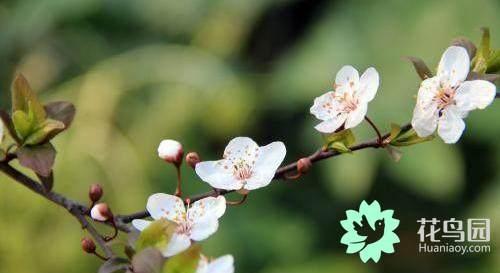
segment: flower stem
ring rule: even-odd
[[[246,195],[243,195],[241,200],[237,201],[226,201],[226,204],[229,205],[235,206],[242,205],[247,200],[248,194],[244,194]]]
[[[182,183],[181,174],[180,166],[179,165],[175,165],[177,173],[177,185],[175,193],[175,196],[181,197],[182,196],[181,183]]]
[[[378,139],[378,144],[381,145],[382,145],[383,141],[383,138],[378,128],[368,116],[365,116],[365,119],[370,125],[374,130],[376,132]]]

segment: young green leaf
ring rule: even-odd
[[[149,247],[154,247],[159,249],[163,249],[166,247],[170,240],[177,227],[177,224],[173,222],[166,219],[161,219],[153,222],[145,229],[141,233],[138,238],[136,242],[136,251],[138,252]]]
[[[429,141],[435,138],[434,134],[427,137],[422,138],[418,136],[413,128],[412,128],[408,130],[399,134],[399,136],[394,139],[390,142],[391,145],[396,146],[408,146],[423,142]]]
[[[322,134],[326,147],[331,148],[331,145],[336,142],[340,142],[344,144],[345,147],[349,147],[353,145],[354,144],[356,140],[354,135],[350,129],[346,130],[342,130],[342,131],[330,134]]]
[[[189,249],[179,254],[168,259],[164,265],[162,273],[195,273],[199,263],[201,252],[201,247],[198,245],[192,245]]]
[[[490,33],[488,28],[481,28],[482,32],[483,32],[480,46],[478,51],[474,59],[473,60],[473,71],[477,73],[482,74],[486,72],[488,67],[488,65],[487,65],[490,53]]]
[[[349,153],[352,151],[342,142],[338,141],[330,144],[330,148],[341,153]]]
[[[46,117],[46,113],[43,106],[39,101],[35,93],[31,89],[27,80],[22,74],[18,74],[14,80],[12,84],[12,112],[21,111],[27,113],[31,110],[33,113],[34,118],[36,123],[42,123]]]
[[[19,144],[21,143],[21,141],[17,135],[13,122],[9,114],[5,111],[0,109],[0,119],[2,120],[3,124],[8,131],[10,136]]]
[[[13,123],[16,133],[16,135],[20,138],[18,139],[24,140],[30,135],[32,131],[34,126],[33,121],[30,116],[26,113],[20,110],[18,110],[13,113],[12,118]]]
[[[52,168],[54,164],[56,153],[55,148],[49,143],[39,146],[23,146],[17,149],[16,153],[19,161],[21,165],[32,170],[39,175],[45,177],[49,177],[51,174]]]
[[[65,125],[61,122],[56,120],[48,119],[43,122],[43,123],[40,127],[33,132],[25,139],[24,144],[29,145],[37,145],[48,141],[56,135],[65,129]]]
[[[160,251],[155,248],[151,247],[143,250],[135,255],[132,259],[131,263],[135,273],[161,273],[163,264],[164,264],[165,260],[162,255]]]

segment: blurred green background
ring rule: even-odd
[[[10,107],[9,84],[15,71],[23,72],[43,100],[70,100],[78,107],[73,127],[55,141],[58,152],[55,190],[86,203],[87,186],[96,181],[105,187],[105,199],[116,213],[129,213],[144,209],[147,197],[154,192],[174,192],[175,170],[157,158],[156,148],[162,138],[180,139],[186,151],[198,151],[204,159],[215,159],[221,156],[226,143],[235,136],[251,136],[261,145],[277,140],[285,141],[288,149],[286,163],[307,154],[321,145],[321,136],[312,128],[317,122],[309,112],[313,99],[330,89],[335,74],[342,65],[351,64],[362,70],[374,65],[381,75],[381,87],[375,100],[370,104],[369,115],[386,132],[391,122],[404,123],[410,121],[419,80],[411,66],[401,56],[417,55],[434,67],[453,37],[466,36],[478,42],[482,25],[491,27],[494,47],[500,47],[500,2],[496,0],[425,1],[326,1],[216,0],[212,1],[56,0],[0,1],[0,107]],[[293,182],[279,182],[251,194],[246,205],[228,209],[218,232],[203,243],[204,252],[212,257],[232,252],[236,260],[236,273],[321,272],[500,272],[500,180],[499,165],[500,106],[497,102],[487,110],[473,112],[467,120],[466,132],[458,145],[445,145],[439,140],[405,149],[402,161],[394,164],[383,150],[368,150],[316,164],[308,176]],[[84,233],[71,215],[0,175],[0,272],[95,272],[100,263],[96,258],[81,252],[80,241]],[[380,263],[363,264],[356,255],[347,255],[340,241],[343,231],[339,223],[346,209],[356,209],[362,199],[380,201],[383,208],[393,208],[401,223],[397,232],[401,239],[395,254],[383,256]],[[492,218],[491,254],[418,254],[417,219],[422,217],[466,219],[470,217]],[[189,168],[183,167],[186,193],[198,193],[208,189]],[[373,137],[373,132],[364,123],[355,130],[358,139]]]

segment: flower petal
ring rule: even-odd
[[[332,133],[342,126],[342,124],[346,121],[347,115],[348,114],[343,113],[336,116],[331,119],[327,120],[324,121],[315,126],[315,129],[323,133]]]
[[[152,195],[148,198],[147,205],[147,209],[153,219],[157,220],[163,218],[173,221],[178,223],[183,217],[185,213],[185,209],[183,201],[179,197],[172,195],[161,193],[157,193]]]
[[[224,153],[224,158],[229,160],[236,159],[242,159],[248,162],[252,162],[256,156],[256,152],[258,149],[258,144],[254,142],[251,138],[247,137],[236,137],[231,140],[226,147]]]
[[[452,106],[451,106],[442,111],[442,115],[439,119],[438,132],[439,136],[443,139],[444,142],[449,144],[456,143],[462,134],[465,128],[465,123],[456,112]]]
[[[188,219],[194,222],[202,222],[208,219],[217,219],[221,217],[224,213],[226,209],[226,200],[224,196],[221,195],[217,197],[207,197],[193,203],[191,207],[187,210]]]
[[[364,118],[367,112],[368,104],[366,103],[360,102],[355,110],[351,112],[347,115],[347,118],[345,124],[345,128],[347,129],[352,128],[356,126],[363,121]]]
[[[368,102],[372,100],[375,96],[379,86],[379,75],[375,68],[371,67],[370,67],[363,73],[360,79],[360,88],[358,97],[364,102]]]
[[[232,255],[226,255],[216,259],[209,263],[206,273],[234,273],[234,259]]]
[[[132,222],[132,224],[137,230],[141,231],[147,228],[152,222],[152,221],[145,220],[141,219],[135,219]]]
[[[438,68],[437,76],[441,78],[447,79],[450,86],[455,86],[461,82],[465,80],[468,74],[470,66],[470,59],[467,52],[465,48],[457,46],[451,46],[444,52],[441,58]]]
[[[191,240],[190,239],[187,235],[183,234],[174,233],[171,238],[171,239],[166,248],[162,251],[162,255],[165,257],[170,257],[180,253],[189,248],[191,244]]]
[[[473,81],[468,81],[464,82],[460,85],[456,91],[455,100],[458,108],[463,111],[470,111],[476,109],[483,109],[493,102],[496,94],[496,86],[492,83],[487,81],[481,80],[475,80]]]
[[[253,170],[253,174],[251,178],[247,180],[247,184],[243,187],[248,190],[252,190],[266,186],[270,183],[273,178],[276,171],[284,159],[286,154],[286,148],[283,142],[277,141],[278,142],[273,142],[265,146],[259,148],[259,153],[256,160]]]
[[[201,179],[209,184],[215,188],[229,190],[237,190],[241,189],[243,185],[240,181],[236,180],[232,172],[232,164],[228,160],[224,159],[217,161],[206,161],[196,164],[195,169],[196,173]]]
[[[336,76],[335,82],[336,86],[336,92],[349,92],[352,94],[354,90],[358,90],[359,86],[359,74],[357,70],[353,67],[349,65],[347,65],[342,67],[339,71]]]
[[[414,109],[413,115],[411,123],[413,128],[419,137],[425,137],[429,136],[434,133],[437,127],[439,117],[437,108],[427,111],[417,104]]]
[[[200,241],[205,239],[216,232],[219,226],[217,218],[208,218],[205,220],[206,221],[193,223],[190,236],[191,239],[196,241]]]
[[[326,93],[316,98],[315,98],[313,106],[310,109],[310,113],[314,115],[317,118],[321,120],[326,120],[330,119],[334,117],[338,114],[338,102],[334,98],[335,94],[332,90]]]

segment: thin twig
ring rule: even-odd
[[[381,134],[378,128],[371,119],[367,116],[365,116],[365,119],[370,125],[374,130],[376,132],[378,139],[379,146],[380,144],[381,146],[383,142]]]

